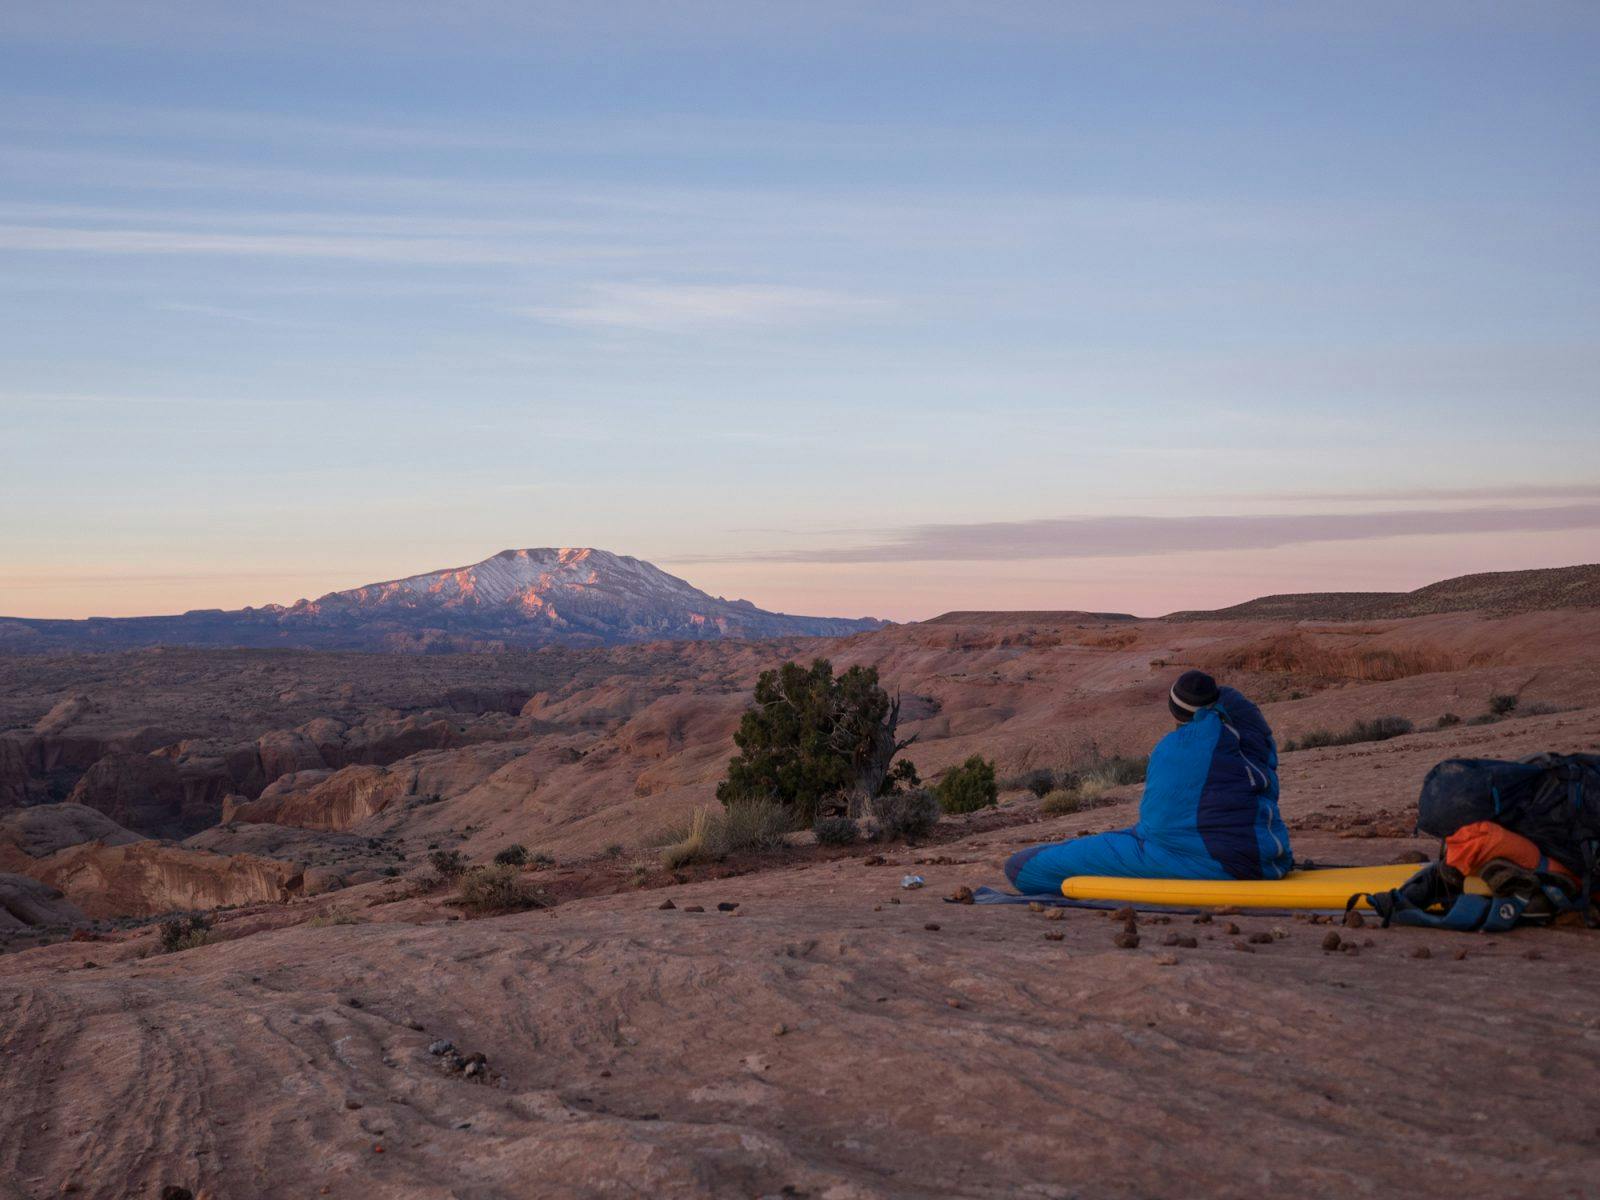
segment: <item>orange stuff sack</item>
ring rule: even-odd
[[[1577,877],[1562,865],[1543,856],[1531,840],[1490,821],[1479,821],[1464,825],[1445,839],[1444,862],[1466,876],[1476,875],[1485,864],[1494,859],[1505,859],[1525,869],[1557,875],[1577,883]]]

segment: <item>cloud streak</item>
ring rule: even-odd
[[[564,306],[526,308],[518,311],[541,320],[573,326],[669,332],[735,327],[788,325],[867,315],[882,311],[884,305],[872,299],[828,290],[765,284],[714,285],[683,284],[610,284],[593,286],[583,299]]]
[[[1568,531],[1600,528],[1600,502],[1538,508],[1492,507],[1441,511],[1412,509],[1365,513],[1218,515],[1184,517],[1108,516],[967,524],[925,524],[906,528],[887,540],[861,545],[745,555],[741,560],[814,564],[835,563],[968,561],[1006,561],[1143,556],[1199,551],[1268,550],[1296,544],[1431,535]]]

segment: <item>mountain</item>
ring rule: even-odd
[[[1368,620],[1413,617],[1448,612],[1483,611],[1501,614],[1558,609],[1600,607],[1600,563],[1556,568],[1473,574],[1437,582],[1409,592],[1337,592],[1269,595],[1215,611],[1185,611],[1167,615],[1169,620],[1259,619],[1302,620]]]
[[[0,651],[115,649],[168,644],[261,648],[266,647],[425,652],[535,648],[550,645],[587,646],[656,640],[850,635],[886,624],[878,620],[794,616],[761,610],[747,601],[716,598],[642,560],[591,548],[509,549],[475,564],[329,593],[317,599],[233,611],[197,610],[171,616],[69,620],[0,618]]]

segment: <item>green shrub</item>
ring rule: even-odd
[[[974,753],[963,764],[948,771],[938,784],[936,794],[939,805],[947,813],[969,813],[996,804],[998,791],[993,763]]]
[[[517,868],[507,864],[474,867],[460,874],[456,898],[457,905],[475,915],[482,915],[523,910],[546,905],[547,901],[526,882]]]
[[[203,912],[167,918],[160,923],[158,936],[162,953],[173,953],[195,948],[208,944],[212,939],[212,929],[210,920]]]
[[[436,850],[429,854],[430,865],[444,879],[453,879],[461,876],[469,866],[460,850]]]
[[[854,843],[858,838],[860,832],[857,823],[850,818],[838,816],[820,818],[814,823],[812,829],[818,844],[828,846],[845,846]]]
[[[899,706],[879,684],[876,669],[856,665],[835,678],[830,661],[817,658],[808,669],[791,662],[762,673],[755,688],[752,707],[744,713],[734,739],[739,752],[730,762],[716,797],[727,806],[761,800],[776,802],[790,814],[791,828],[804,827],[814,821],[827,799],[853,793],[867,796],[916,783],[916,771],[908,762],[893,763],[893,756],[909,742],[895,740]]]
[[[494,857],[494,864],[519,867],[526,865],[529,860],[529,853],[522,844],[512,844],[499,851]]]
[[[925,789],[906,792],[891,793],[873,798],[868,805],[869,815],[875,836],[888,840],[917,840],[931,832],[940,818],[941,807],[936,797]]]
[[[1053,769],[1046,767],[1034,769],[1003,781],[1003,790],[1027,790],[1041,799],[1062,786],[1062,781]]]
[[[1499,716],[1509,715],[1517,709],[1519,700],[1515,694],[1497,694],[1489,696],[1488,705],[1489,712]]]

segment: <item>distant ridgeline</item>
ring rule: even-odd
[[[847,635],[884,626],[881,620],[795,616],[762,610],[747,601],[716,598],[642,560],[585,547],[506,550],[480,563],[332,593],[291,605],[231,610],[199,610],[171,616],[61,620],[0,617],[0,653],[124,649],[158,645],[359,650],[417,653],[537,648],[549,645],[592,646],[645,641]]]

